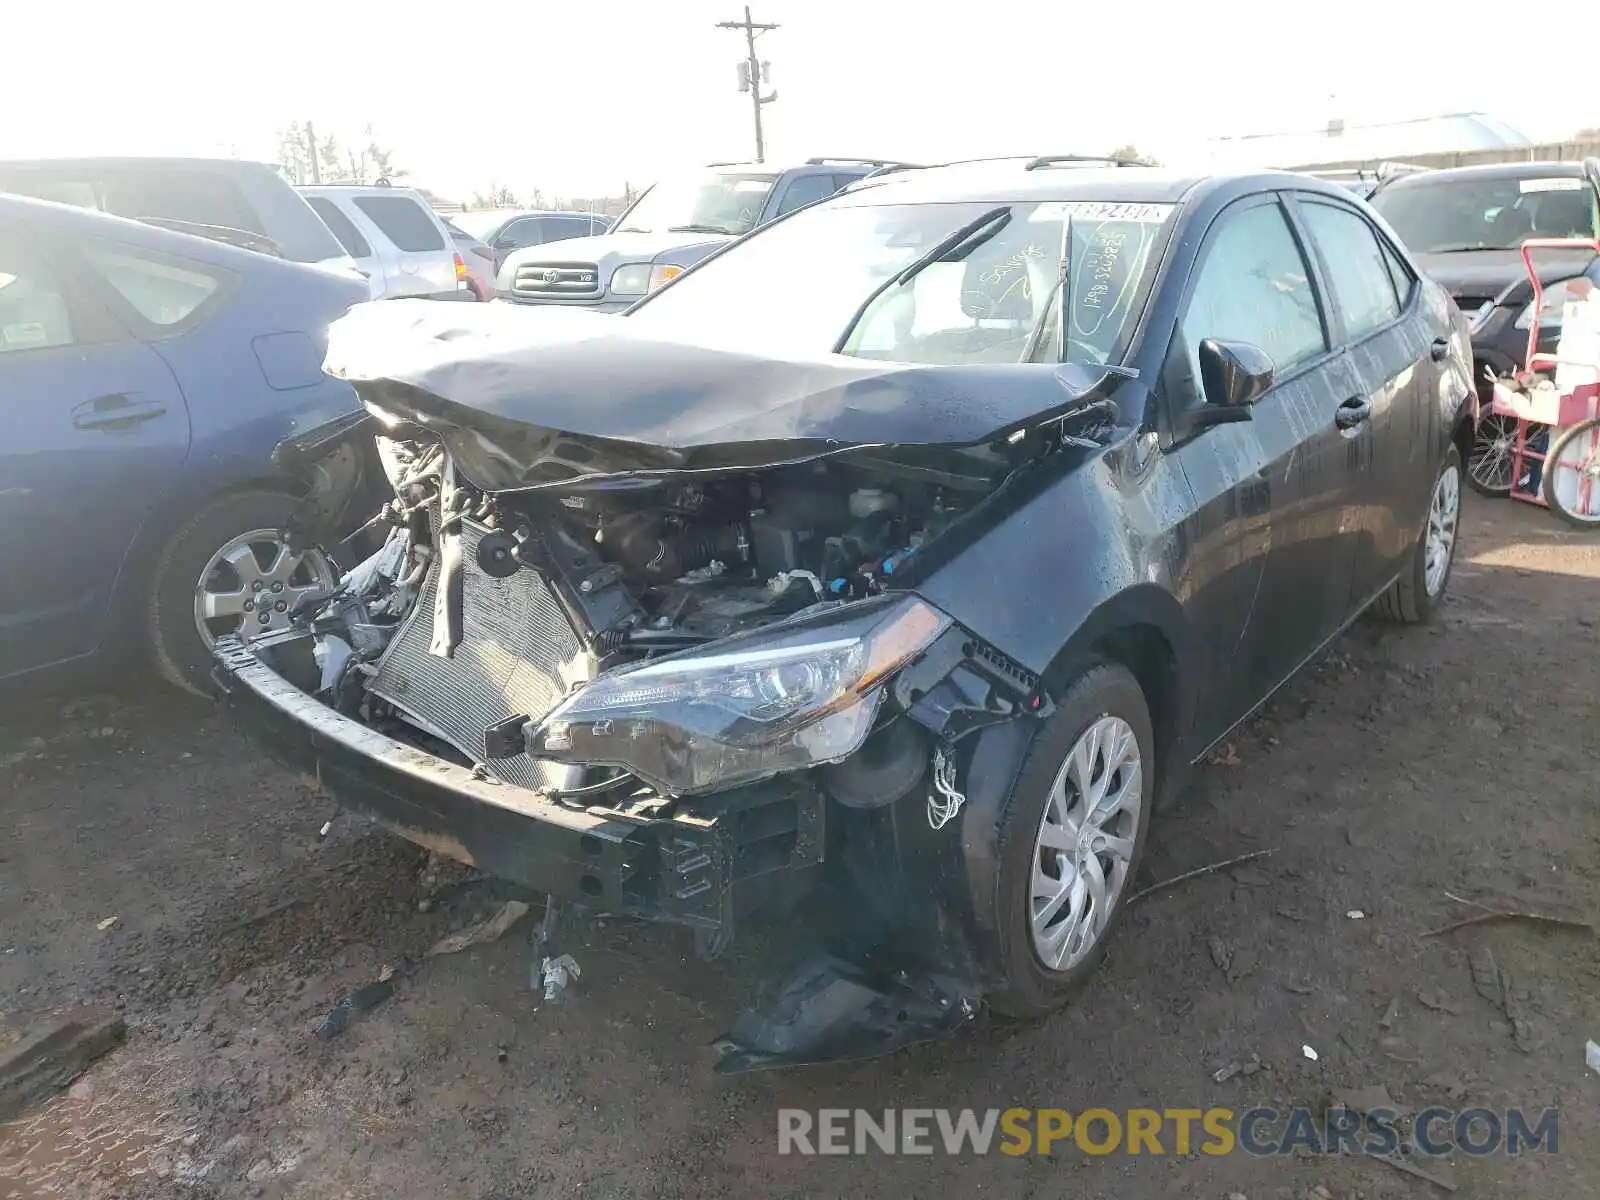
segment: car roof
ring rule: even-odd
[[[1014,159],[982,160],[934,167],[905,169],[870,177],[847,187],[833,203],[875,204],[1004,201],[1018,202],[1064,200],[1121,203],[1179,203],[1223,185],[1240,184],[1320,192],[1349,200],[1351,192],[1338,184],[1295,173],[1268,171],[1213,175],[1139,166],[1112,167],[1031,165],[1039,160],[1021,156]]]
[[[198,260],[212,262],[238,270],[269,269],[285,266],[295,269],[312,269],[301,263],[229,245],[217,240],[168,229],[141,221],[71,204],[0,192],[0,217],[54,228],[72,236],[94,236],[111,237]]]
[[[1585,163],[1577,161],[1517,161],[1435,169],[1399,175],[1386,182],[1383,188],[1385,192],[1429,182],[1444,182],[1466,179],[1488,180],[1563,177],[1585,177]]]
[[[340,194],[403,195],[422,201],[426,206],[426,201],[419,191],[410,187],[373,184],[345,183],[331,183],[296,185],[296,190],[304,194],[315,195]]]
[[[131,168],[206,169],[228,171],[266,171],[279,174],[279,168],[272,164],[255,160],[225,158],[148,156],[81,156],[0,160],[1,167],[33,170],[87,170]]]

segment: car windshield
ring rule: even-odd
[[[627,318],[662,336],[825,355],[843,340],[842,352],[855,357],[933,364],[1022,361],[1064,359],[1101,364],[1119,360],[1143,307],[1173,205],[1045,202],[848,205],[837,201],[775,223],[693,270],[631,311]],[[1055,296],[1060,275],[1063,229],[1070,214],[1072,233],[1068,337],[1063,351]],[[968,225],[973,231],[902,283],[891,280]]]
[[[1416,177],[1379,192],[1372,203],[1414,253],[1433,254],[1488,250],[1515,250],[1528,237],[1592,239],[1600,235],[1594,189],[1580,176],[1472,178],[1446,177]]]
[[[755,227],[778,175],[771,173],[705,172],[696,176],[660,181],[618,223],[616,232],[662,233],[671,231],[698,232],[739,235]]]

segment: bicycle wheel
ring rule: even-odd
[[[1551,511],[1570,524],[1584,529],[1600,528],[1600,419],[1591,419],[1569,426],[1550,447],[1543,475],[1544,497]]]
[[[1486,411],[1477,424],[1465,471],[1468,484],[1482,495],[1493,497],[1507,497],[1512,489],[1513,460],[1512,452],[1517,436],[1516,418]]]

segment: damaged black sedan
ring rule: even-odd
[[[355,384],[367,413],[279,448],[314,483],[292,536],[308,542],[375,457],[395,489],[382,550],[300,607],[290,630],[217,645],[216,678],[247,729],[318,775],[338,800],[420,844],[578,905],[688,926],[708,956],[764,910],[799,926],[842,907],[854,929],[855,962],[798,981],[810,1026],[749,1026],[740,1053],[770,1060],[845,1052],[843,1026],[877,1004],[879,1046],[984,1002],[1016,1015],[1048,1011],[1097,963],[1130,889],[1158,799],[1177,791],[1188,768],[1369,605],[1400,621],[1427,620],[1446,589],[1456,540],[1462,462],[1474,418],[1467,324],[1378,218],[1346,189],[1286,173],[1202,179],[1046,159],[911,170],[870,180],[731,245],[623,315],[392,303],[358,307],[332,328],[326,370]],[[900,964],[898,997],[873,972],[879,958]]]

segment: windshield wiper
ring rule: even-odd
[[[1451,253],[1502,250],[1515,250],[1517,247],[1502,247],[1492,246],[1482,243],[1455,243],[1428,249],[1425,253],[1442,254]]]
[[[668,232],[697,232],[724,235],[735,235],[738,231],[725,227],[706,224],[688,224],[678,226],[668,227]]]
[[[891,288],[908,283],[929,266],[940,261],[960,261],[1003,229],[1011,218],[1011,206],[1003,206],[988,211],[954,231],[909,265],[886,279],[870,293],[853,314],[831,352],[841,354],[855,328],[877,299]]]
[[[626,233],[648,233],[652,231],[638,227],[629,226],[613,232]]]

